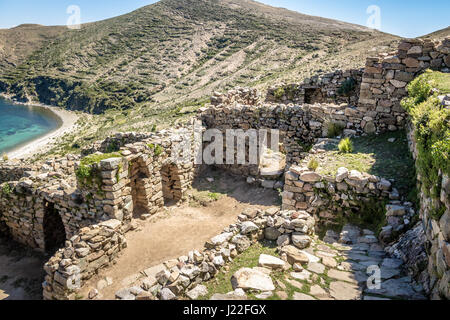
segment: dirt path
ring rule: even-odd
[[[210,176],[214,178],[214,182],[209,182],[204,178],[200,179],[194,185],[192,193],[196,199],[220,197],[217,201],[211,201],[204,206],[195,201],[181,207],[171,207],[160,213],[147,222],[140,221],[138,230],[127,234],[128,247],[119,258],[117,264],[102,272],[87,283],[85,289],[95,288],[98,281],[110,277],[113,281],[112,285],[100,291],[103,299],[114,299],[116,291],[129,284],[125,280],[146,269],[166,261],[187,254],[190,250],[201,249],[206,241],[218,234],[226,227],[235,222],[244,209],[249,207],[258,208],[266,208],[277,205],[278,197],[277,191],[260,188],[251,187],[243,179],[229,175],[210,172]],[[83,297],[87,296],[87,292],[83,292]]]
[[[42,284],[44,276],[43,266],[46,260],[44,256],[23,247],[9,240],[0,237],[0,300],[38,300],[42,299]]]

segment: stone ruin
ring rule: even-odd
[[[401,197],[388,180],[341,168],[335,177],[323,177],[303,167],[302,161],[308,153],[306,147],[326,136],[331,124],[341,125],[344,135],[351,136],[397,130],[403,128],[413,131],[408,124],[406,112],[400,107],[400,100],[407,95],[406,85],[419,74],[428,68],[449,72],[450,38],[439,44],[427,40],[406,40],[399,45],[399,51],[367,59],[365,70],[340,71],[308,80],[305,83],[269,88],[265,101],[256,90],[239,88],[224,94],[215,93],[208,108],[201,108],[197,117],[184,127],[155,133],[120,133],[94,144],[83,151],[81,156],[72,155],[35,164],[13,162],[0,165],[0,230],[19,242],[42,251],[56,252],[44,266],[47,275],[43,284],[44,299],[74,299],[85,282],[101,269],[112,264],[120,251],[125,250],[127,245],[125,235],[132,227],[132,219],[149,217],[171,202],[183,201],[187,190],[204,166],[195,164],[195,157],[204,147],[190,143],[190,157],[175,162],[174,156],[183,151],[178,145],[181,136],[193,136],[206,129],[215,129],[222,133],[229,129],[275,129],[280,131],[282,149],[286,154],[285,167],[267,176],[261,166],[219,164],[215,166],[249,178],[248,183],[259,183],[266,188],[283,189],[283,216],[290,216],[296,210],[308,215],[307,221],[314,220],[314,225],[331,222],[336,211],[345,206],[358,210],[361,202],[370,199],[386,199],[389,203],[385,210],[389,224],[381,233],[382,240],[391,244],[393,232],[405,228],[414,211],[411,204],[399,202]],[[450,229],[449,178],[443,174],[443,193],[439,199],[430,199],[421,191],[420,224],[413,229],[424,235],[426,254],[418,253],[427,260],[428,267],[414,270],[431,298],[449,297],[450,261]],[[408,243],[413,243],[417,237],[405,240],[412,233],[408,231],[398,242],[387,248],[391,253],[409,261],[418,257],[408,255]],[[185,289],[199,276],[203,276],[201,281],[209,279],[222,264],[210,263],[192,277]],[[447,209],[440,222],[431,218],[427,204],[437,200]],[[353,79],[349,91],[340,96],[339,89],[348,79]],[[416,154],[413,135],[409,133],[412,153]],[[219,260],[216,250],[209,260]],[[232,229],[226,242],[235,237]],[[313,229],[308,223],[308,233]],[[199,263],[207,262],[204,257]]]

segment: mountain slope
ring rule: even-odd
[[[450,25],[449,27],[442,29],[421,37],[419,38],[438,39],[443,39],[450,36]]]
[[[82,26],[81,30],[70,30],[60,31],[60,27],[55,27],[46,43],[36,42],[35,51],[25,59],[18,57],[19,67],[0,61],[0,88],[7,91],[19,100],[34,100],[71,109],[99,113],[112,108],[120,109],[140,106],[146,108],[164,107],[168,103],[201,98],[218,89],[223,90],[238,85],[265,86],[274,79],[299,80],[317,71],[343,67],[361,67],[371,48],[380,45],[392,45],[398,38],[348,23],[304,15],[284,9],[271,7],[250,0],[164,0],[122,16]]]
[[[0,71],[10,68],[14,68],[23,62],[29,55],[29,53],[41,48],[46,42],[57,37],[68,29],[61,27],[49,27],[29,24],[27,25],[21,25],[12,29],[2,30],[0,28]]]

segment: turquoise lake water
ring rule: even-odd
[[[61,120],[52,112],[44,108],[14,104],[10,102],[0,98],[0,155],[13,150],[34,140],[45,135],[50,132],[58,128],[61,124]]]

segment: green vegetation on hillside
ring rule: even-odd
[[[335,59],[338,67],[362,66],[368,47],[360,44],[368,42],[372,45],[392,45],[396,37],[376,32],[371,32],[361,27],[337,21],[304,15],[259,4],[251,1],[217,0],[164,0],[122,16],[85,25],[79,30],[36,28],[30,31],[48,32],[49,36],[29,48],[29,56],[15,57],[16,65],[0,62],[0,91],[4,89],[23,102],[30,98],[38,102],[99,114],[109,109],[147,109],[162,108],[181,103],[188,99],[197,99],[208,95],[215,90],[229,89],[237,85],[265,85],[284,76],[304,78],[320,70],[333,69],[336,65],[326,65]],[[7,36],[13,31],[7,30],[3,34]]]
[[[424,186],[423,190],[433,197],[439,197],[442,185],[440,171],[450,177],[450,109],[442,105],[437,96],[450,93],[450,74],[446,74],[438,72],[427,71],[427,72],[418,77],[408,85],[409,97],[402,100],[402,106],[407,110],[410,115],[415,128],[415,134],[418,150],[418,155],[416,162],[420,179]],[[443,213],[442,209],[436,208],[435,218],[439,218]]]

